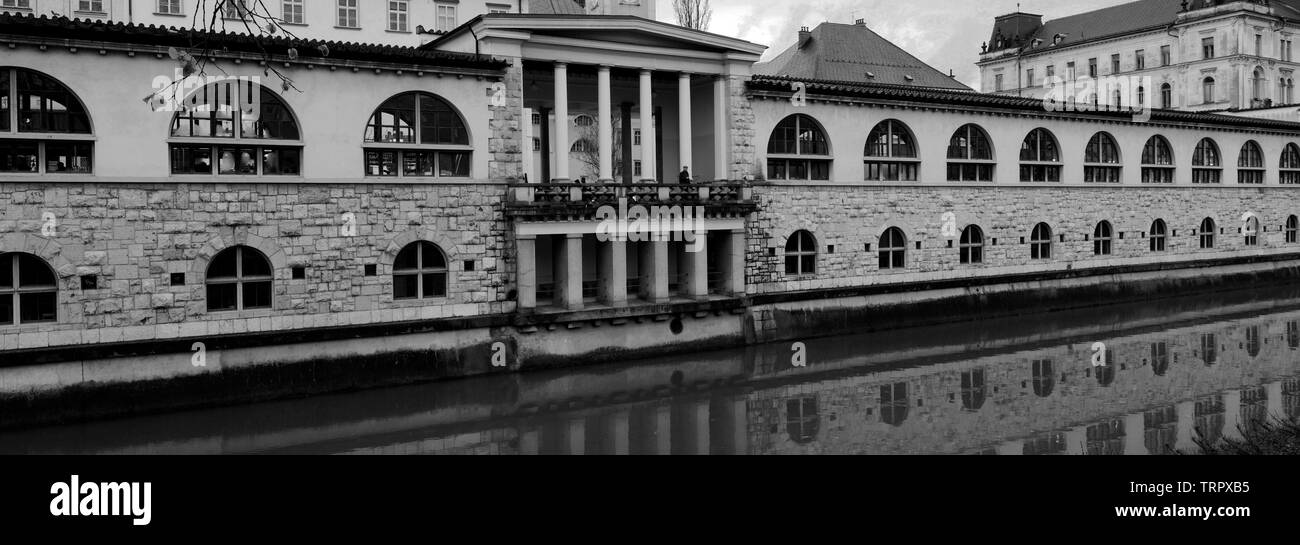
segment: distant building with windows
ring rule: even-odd
[[[1041,98],[1047,94],[1046,83],[1054,77],[1072,81],[1082,78],[1131,77],[1150,78],[1150,89],[1144,85],[1135,95],[1151,107],[1195,111],[1253,111],[1253,116],[1299,120],[1295,82],[1299,66],[1295,41],[1300,32],[1300,0],[1255,0],[1142,0],[1045,21],[1042,15],[1018,12],[996,17],[990,37],[983,45],[979,62],[982,92],[1004,95]],[[1123,100],[1134,103],[1139,100],[1132,94]],[[1102,103],[1114,98],[1100,97]]]

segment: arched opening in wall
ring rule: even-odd
[[[69,88],[54,78],[36,71],[13,67],[0,67],[0,173],[55,174],[89,174],[93,172],[94,142],[88,137],[93,134],[91,120],[85,106]]]
[[[1108,347],[1102,351],[1103,361],[1103,365],[1094,367],[1095,378],[1099,385],[1104,388],[1112,385],[1116,375],[1115,357],[1112,348]]]
[[[1215,78],[1207,77],[1202,80],[1202,99],[1204,104],[1213,104],[1216,100]]]
[[[1150,344],[1151,358],[1151,362],[1153,373],[1157,376],[1165,376],[1169,367],[1168,342],[1156,342]]]
[[[985,370],[981,368],[962,372],[961,375],[961,394],[963,409],[967,411],[977,411],[981,409],[984,404],[987,394],[987,386],[985,378]]]
[[[1288,143],[1285,147],[1280,158],[1280,162],[1279,183],[1283,185],[1295,185],[1300,184],[1300,147],[1293,143]]]
[[[1238,184],[1263,184],[1265,175],[1263,155],[1262,149],[1257,142],[1250,140],[1244,144],[1239,154],[1238,169]]]
[[[1059,145],[1053,134],[1042,127],[1031,131],[1022,142],[1020,157],[1020,181],[1025,182],[1061,182],[1061,170]]]
[[[1298,239],[1300,239],[1300,218],[1295,215],[1290,215],[1287,220],[1285,230],[1285,239],[1286,243],[1297,243]]]
[[[284,101],[272,91],[254,82],[241,80],[210,84],[194,91],[181,101],[181,109],[173,116],[168,143],[172,175],[276,176],[301,174],[303,149],[300,129],[293,113]]]
[[[820,417],[818,411],[818,403],[815,395],[796,399],[787,400],[786,409],[786,428],[789,438],[794,442],[800,444],[807,444],[816,440],[820,426]]]
[[[1245,221],[1242,228],[1244,243],[1247,246],[1257,246],[1259,243],[1260,223],[1257,217],[1253,216],[1249,216]]]
[[[448,263],[445,253],[436,244],[426,241],[416,241],[405,246],[398,254],[393,264],[393,300],[406,300],[444,298],[448,292]]]
[[[1050,359],[1044,359],[1042,360],[1033,360],[1031,369],[1032,371],[1032,381],[1034,394],[1038,397],[1046,397],[1050,396],[1054,389],[1055,379],[1053,363]]]
[[[962,232],[959,242],[959,259],[961,264],[976,264],[983,263],[984,247],[984,235],[980,227],[972,224],[965,227]]]
[[[1246,342],[1245,340],[1245,348],[1248,355],[1252,358],[1258,357],[1261,351],[1262,346],[1260,330],[1259,326],[1251,326],[1245,329]]]
[[[1201,358],[1207,367],[1216,365],[1218,362],[1217,358],[1219,349],[1216,335],[1211,333],[1207,333],[1200,336],[1200,352]]]
[[[890,227],[880,236],[878,245],[879,259],[879,269],[884,270],[906,268],[906,238],[901,229],[894,227]]]
[[[1089,140],[1085,152],[1085,176],[1084,181],[1091,183],[1119,183],[1121,179],[1121,160],[1119,147],[1113,136],[1105,132],[1098,132]]]
[[[1216,232],[1216,224],[1212,218],[1205,218],[1201,223],[1198,229],[1198,233],[1199,245],[1201,249],[1210,249],[1214,248]]]
[[[0,253],[0,325],[14,325],[56,322],[58,318],[58,289],[57,276],[45,261],[34,255],[18,252]]]
[[[470,135],[463,118],[449,102],[435,95],[425,92],[406,92],[388,99],[377,108],[368,121],[364,136],[365,177],[411,177],[466,178],[470,176],[473,149],[470,143]]]
[[[881,422],[897,427],[901,425],[907,419],[910,406],[908,392],[908,383],[900,382],[880,386],[880,418]]]
[[[1144,445],[1148,454],[1159,455],[1174,452],[1174,446],[1177,440],[1177,406],[1171,405],[1144,412],[1143,418],[1144,432]]]
[[[1226,408],[1221,395],[1208,395],[1196,399],[1194,403],[1194,417],[1195,423],[1194,428],[1202,441],[1212,444],[1218,441],[1222,436],[1225,423]]]
[[[787,276],[796,277],[815,275],[817,270],[817,243],[811,232],[804,230],[800,230],[793,233],[787,240],[785,248],[785,272]]]
[[[1222,164],[1218,146],[1211,138],[1203,138],[1196,146],[1193,158],[1193,176],[1192,183],[1197,184],[1216,184],[1221,183],[1221,170]]]
[[[775,127],[769,139],[767,163],[767,179],[772,180],[829,180],[832,161],[829,141],[823,127],[809,115],[796,114],[787,117]]]
[[[1173,183],[1175,171],[1173,152],[1169,143],[1163,136],[1154,135],[1145,143],[1142,158],[1142,183]]]
[[[1032,229],[1030,241],[1031,259],[1050,259],[1052,255],[1052,231],[1049,225],[1045,223],[1039,223]]]
[[[1164,252],[1167,248],[1167,238],[1168,236],[1166,223],[1161,219],[1157,218],[1151,225],[1149,233],[1149,246],[1151,252]]]
[[[965,181],[992,182],[995,164],[992,144],[987,132],[976,124],[968,124],[959,128],[951,137],[947,154],[948,159],[947,176],[948,181]]]
[[[205,276],[207,307],[208,312],[260,309],[269,309],[272,305],[272,295],[273,271],[270,261],[259,251],[251,247],[239,245],[228,248],[219,253],[209,262]]]
[[[900,121],[890,119],[880,122],[869,133],[865,149],[865,181],[918,181],[919,164],[916,141],[910,129]]]
[[[1173,96],[1173,90],[1172,85],[1168,83],[1163,83],[1160,88],[1161,98],[1160,107],[1164,109],[1171,109],[1174,107]]]
[[[1112,254],[1114,233],[1112,225],[1107,221],[1101,221],[1096,226],[1093,233],[1094,255],[1099,256],[1106,256]]]
[[[1256,67],[1252,73],[1251,86],[1253,107],[1259,107],[1264,105],[1264,92],[1266,81],[1264,71],[1262,67]]]

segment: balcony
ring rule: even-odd
[[[749,183],[721,181],[687,184],[640,183],[636,184],[579,184],[575,183],[511,184],[507,189],[506,214],[511,218],[538,221],[561,219],[570,221],[595,218],[596,212],[603,206],[618,206],[623,198],[629,206],[704,206],[709,215],[742,215],[756,211],[757,205]]]

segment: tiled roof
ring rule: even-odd
[[[1037,38],[1042,40],[1038,49],[1051,48],[1058,33],[1063,36],[1059,46],[1166,26],[1175,22],[1183,0],[1139,0],[1137,1],[1046,21],[1041,28],[1027,39]],[[1003,35],[1009,36],[1014,33],[1013,29],[999,29],[996,25],[989,42],[991,46],[995,43],[999,30],[1003,30]]]
[[[364,62],[406,64],[435,67],[501,70],[509,65],[506,61],[482,55],[424,50],[409,47],[315,40],[295,40],[282,36],[255,36],[230,32],[211,32],[199,30],[95,20],[71,19],[64,17],[37,16],[26,14],[0,13],[0,36],[18,36],[37,39],[89,41],[130,45],[187,48],[201,47],[212,50],[261,54],[263,48],[280,58],[286,55],[289,48],[296,48],[299,58],[321,60],[331,59]],[[329,51],[327,55],[319,49],[322,45]]]
[[[792,93],[791,84],[796,81],[804,83],[808,94],[873,100],[924,103],[960,108],[964,107],[1048,114],[1043,100],[949,89],[921,88],[914,86],[850,83],[831,81],[816,81],[774,76],[754,76],[748,84],[749,90],[783,93]],[[1151,121],[1160,123],[1195,124],[1300,133],[1300,123],[1234,116],[1230,115],[1169,110],[1151,110]],[[1134,115],[1124,112],[1097,111],[1086,113],[1091,117],[1114,118],[1118,120],[1131,119]]]
[[[811,31],[810,38],[802,45],[797,43],[769,61],[755,65],[754,73],[775,76],[786,76],[798,79],[906,85],[937,88],[969,90],[965,85],[923,62],[901,48],[862,25],[823,23]]]
[[[559,14],[582,15],[586,14],[584,7],[574,0],[528,0],[528,14]]]

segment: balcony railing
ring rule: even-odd
[[[721,181],[686,184],[639,183],[635,184],[586,184],[568,183],[512,184],[508,187],[507,212],[514,216],[534,216],[558,214],[571,215],[587,215],[606,205],[617,206],[622,198],[630,205],[704,206],[712,211],[746,213],[754,210],[755,204],[751,185],[746,182]]]

